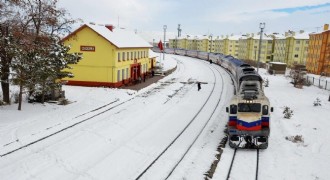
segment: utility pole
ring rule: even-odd
[[[178,48],[178,39],[180,39],[182,29],[179,27],[182,25],[178,24],[178,29],[177,27],[178,33],[178,35],[176,39],[176,46],[174,47]]]
[[[165,25],[163,26],[164,32],[164,44],[163,48],[164,46],[163,55],[163,60],[165,60],[165,53],[164,52],[166,48],[166,33],[167,25]]]
[[[210,47],[209,52],[212,52],[212,47],[213,43],[212,45],[213,41],[213,34],[210,34],[210,39],[211,39],[210,43]]]
[[[180,26],[182,25],[178,24],[178,30],[177,28],[178,32],[178,37],[182,36],[181,35],[182,28],[181,30]]]
[[[265,27],[265,23],[260,23],[259,28],[260,26],[260,35],[259,46],[258,57],[257,68],[257,72],[259,72],[260,60],[261,51],[262,47],[262,42],[263,30]]]

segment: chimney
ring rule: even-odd
[[[110,31],[114,31],[113,30],[115,27],[111,24],[106,24],[105,27],[109,29]]]
[[[324,24],[324,31],[328,31],[329,29],[329,24]]]

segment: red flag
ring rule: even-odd
[[[163,51],[163,45],[161,39],[158,44],[159,49],[162,51]]]

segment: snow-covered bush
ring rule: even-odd
[[[15,92],[12,96],[12,100],[13,99],[15,104],[19,103],[19,92]]]
[[[311,86],[312,84],[312,82],[308,79],[307,78],[304,82],[306,83],[303,85],[307,86]]]
[[[6,105],[6,103],[4,101],[0,100],[0,106]]]
[[[268,77],[265,81],[265,87],[269,87],[269,82]]]
[[[294,143],[303,143],[304,141],[303,137],[301,136],[303,135],[297,135],[295,136],[286,136],[285,139]]]
[[[314,106],[321,106],[321,101],[318,97],[315,102],[314,100]]]
[[[293,110],[290,109],[290,107],[286,106],[284,108],[283,115],[284,113],[284,118],[289,119],[293,116]]]
[[[70,103],[68,100],[69,99],[61,98],[60,98],[58,102],[58,105],[66,105]]]

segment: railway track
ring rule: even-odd
[[[36,144],[47,139],[63,132],[70,129],[74,128],[74,127],[84,123],[85,122],[89,121],[96,117],[108,112],[124,104],[129,102],[138,97],[141,97],[141,95],[138,95],[119,103],[119,99],[115,99],[115,100],[109,103],[102,106],[96,107],[96,108],[84,113],[77,115],[71,119],[77,121],[72,124],[66,126],[44,136],[36,139],[27,143],[21,145],[8,151],[1,154],[0,153],[0,157],[4,157],[35,144]],[[2,146],[6,147],[20,142],[20,138],[15,140],[7,143]],[[156,87],[155,87],[144,93],[142,93],[147,95],[142,95],[144,98],[150,94],[150,91],[160,91],[156,89],[158,88]],[[160,83],[159,87],[160,86],[164,86],[164,84],[167,85],[167,83]],[[52,128],[54,127],[49,127],[45,129],[47,130]],[[172,98],[170,98],[166,101],[168,101]],[[180,65],[179,68],[181,68]]]
[[[130,101],[136,97],[133,97],[114,106],[112,106],[93,115],[87,118],[85,118],[81,120],[70,125],[60,129],[46,136],[40,137],[42,138],[37,139],[19,147],[2,154],[0,154],[0,157],[3,157],[11,154],[25,148],[35,144],[49,138],[58,134],[62,132],[72,128],[89,120],[93,119],[93,118],[105,113],[121,105]],[[109,106],[110,105],[114,103],[114,102],[108,104],[97,108],[88,112],[87,112],[75,117],[74,119],[75,119],[84,115],[92,113]],[[17,142],[20,140],[16,140]]]
[[[205,108],[207,103],[208,103],[215,90],[215,83],[214,85],[211,92],[206,100],[202,106],[199,110],[189,122],[180,132],[165,148],[145,169],[134,179],[138,180],[142,178],[152,167],[175,143],[185,132],[189,127],[198,117]],[[207,119],[198,133],[193,139],[193,140],[188,147],[184,152],[180,159],[177,161],[169,171],[170,172],[166,175],[165,179],[169,179],[172,174],[185,157],[196,142],[201,135],[207,125],[208,124],[215,113],[218,106],[221,101],[221,98],[219,98],[216,105],[213,110],[209,117]],[[216,77],[214,69],[218,72],[222,80],[221,80],[223,83],[223,78],[219,70],[215,68],[212,69],[211,66],[209,67],[212,71],[216,83]],[[223,90],[224,86],[222,86],[221,93],[220,97],[221,97]]]
[[[238,161],[236,160],[236,156],[237,152],[239,149],[235,148],[234,150],[234,154],[233,154],[231,162],[227,175],[226,180],[230,180],[232,175],[233,167],[234,167],[235,169],[234,163],[237,165],[235,166],[240,165],[239,167],[236,167],[236,169],[239,169],[241,173],[241,171],[249,171],[251,175],[251,173],[254,171],[251,169],[245,169],[249,166],[246,166],[247,163],[246,162]],[[259,164],[259,149],[256,149],[256,156],[255,153],[251,153],[250,156],[251,154],[255,155],[255,159],[254,157],[255,163],[255,174],[254,179],[257,180],[258,180]],[[240,154],[244,154],[243,150],[240,149],[241,153],[240,151]],[[244,177],[244,179],[248,179],[250,178]],[[253,162],[248,163],[250,164],[253,164]],[[246,153],[245,154],[246,156]],[[243,169],[245,170],[242,170]]]

